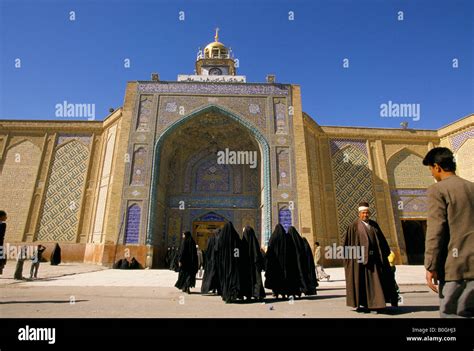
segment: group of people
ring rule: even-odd
[[[272,290],[275,297],[299,297],[303,294],[315,296],[318,283],[317,271],[321,278],[329,279],[321,265],[317,264],[321,256],[321,248],[316,241],[314,258],[309,244],[294,227],[289,227],[287,233],[282,225],[278,224],[271,236],[266,250],[261,249],[253,228],[246,226],[242,234],[238,234],[230,221],[209,240],[204,256],[188,231],[183,233],[180,248],[169,248],[166,257],[166,264],[172,270],[180,272],[175,286],[188,294],[196,283],[196,272],[204,265],[204,273],[201,290],[202,294],[217,293],[226,302],[233,302],[239,299],[260,300],[265,297],[265,288]],[[474,313],[474,184],[456,175],[456,163],[452,152],[448,148],[438,147],[429,151],[422,162],[428,167],[437,182],[427,189],[428,206],[425,251],[426,282],[430,289],[439,294],[440,302],[440,313],[442,317],[472,317]],[[344,257],[346,289],[346,304],[359,312],[376,311],[385,308],[387,303],[397,306],[399,289],[394,276],[394,258],[387,241],[378,223],[370,219],[370,210],[368,202],[360,202],[358,209],[358,217],[347,229],[342,239],[343,248],[361,248],[362,258]],[[39,244],[32,259],[30,278],[36,277],[45,247]],[[7,215],[5,211],[0,211],[0,247],[4,247]],[[51,255],[51,264],[59,264],[61,260],[61,249],[57,243]],[[25,258],[20,255],[14,275],[15,279],[23,279],[22,269]],[[3,255],[0,259],[0,275],[2,273],[7,260]],[[119,263],[129,268],[129,261]],[[261,278],[265,270],[265,284]]]
[[[115,262],[113,266],[113,269],[138,269],[142,268],[138,261],[133,257],[129,260],[128,261],[127,257],[124,257]]]
[[[318,284],[316,274],[314,259],[309,243],[291,226],[287,233],[281,224],[277,225],[269,241],[267,251],[262,250],[253,228],[249,226],[243,228],[242,236],[238,234],[231,222],[227,222],[222,229],[218,230],[215,235],[209,238],[207,248],[205,252],[205,267],[201,290],[203,294],[215,293],[221,296],[225,302],[234,302],[238,300],[262,300],[265,296],[265,288],[272,290],[275,297],[299,297],[303,294],[308,295],[315,295]],[[197,273],[199,266],[198,249],[190,232],[184,232],[177,256],[179,275],[175,286],[185,292],[190,292],[190,288],[195,287]],[[265,287],[262,278],[262,271],[265,271]]]
[[[457,176],[454,155],[448,148],[436,147],[429,151],[423,160],[423,164],[428,167],[437,182],[427,189],[428,208],[425,253],[426,282],[429,288],[440,295],[440,317],[474,317],[474,183]],[[316,270],[325,274],[323,267],[315,267],[311,250],[305,238],[301,237],[294,227],[290,227],[287,233],[281,225],[277,225],[269,241],[267,252],[260,250],[254,231],[251,227],[244,228],[243,236],[239,236],[229,221],[221,231],[209,240],[206,256],[206,264],[201,293],[217,292],[227,303],[244,298],[262,299],[265,295],[261,272],[265,271],[265,288],[271,289],[275,298],[316,294],[317,281]],[[346,305],[354,308],[358,312],[372,312],[377,313],[389,303],[393,306],[399,306],[399,288],[395,280],[394,255],[378,223],[370,218],[371,210],[368,202],[361,202],[358,207],[358,217],[347,229],[341,240],[344,248],[357,248],[362,257],[343,257],[346,286]],[[178,254],[179,278],[175,286],[188,292],[195,286],[195,276],[198,268],[196,246],[190,232],[186,232]],[[316,263],[321,256],[319,243],[315,244]]]
[[[46,247],[40,244],[35,247],[32,255],[28,258],[28,249],[26,245],[21,246],[16,258],[17,262],[16,264],[13,278],[16,280],[24,280],[23,271],[25,260],[31,260],[30,273],[29,280],[37,279],[40,264],[43,260],[43,254],[46,249]],[[4,242],[6,231],[6,222],[8,217],[6,212],[0,209],[0,247],[2,247],[0,261],[0,275],[2,275],[5,266],[7,262],[7,253],[5,249]],[[50,260],[51,265],[57,265],[61,263],[61,249],[58,243],[56,243],[51,253]]]

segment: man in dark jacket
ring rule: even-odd
[[[437,182],[429,187],[427,192],[429,205],[425,249],[425,263],[427,284],[434,292],[439,293],[440,301],[440,317],[473,317],[474,313],[474,184],[455,175],[456,165],[452,152],[447,148],[438,147],[429,151],[423,160],[423,164],[428,167]],[[439,290],[437,286],[439,280]]]

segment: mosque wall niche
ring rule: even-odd
[[[276,147],[277,161],[278,186],[290,186],[290,167],[289,148],[285,147]]]
[[[153,95],[140,95],[140,102],[137,121],[136,131],[141,132],[145,131],[149,131],[149,127],[151,120],[152,116],[153,104]]]
[[[145,145],[140,145],[135,147],[135,151],[134,151],[132,163],[131,182],[131,186],[141,186],[145,185],[146,166],[147,158],[147,149]]]
[[[286,113],[287,108],[286,107],[285,101],[284,99],[276,98],[278,99],[274,99],[274,123],[275,133],[280,134],[287,134],[288,132],[288,127]]]

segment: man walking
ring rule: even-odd
[[[426,270],[426,277],[427,285],[435,292],[439,294],[440,300],[440,315],[445,318],[454,317],[472,317],[474,313],[474,183],[470,182],[459,177],[455,174],[456,166],[452,152],[448,148],[438,147],[428,151],[422,163],[428,167],[437,182],[429,187],[427,192],[429,208],[428,213],[424,263]]]

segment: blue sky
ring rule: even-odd
[[[46,1],[0,0],[0,119],[55,119],[55,105],[63,102],[96,104],[96,119],[103,119],[108,113],[108,108],[122,106],[126,81],[149,80],[151,72],[159,72],[161,80],[176,80],[177,74],[192,74],[197,50],[213,40],[215,26],[220,27],[220,41],[232,48],[240,63],[238,73],[247,76],[247,82],[264,82],[267,73],[275,73],[278,82],[300,84],[302,89],[303,109],[321,125],[360,126],[398,128],[401,121],[409,121],[409,127],[420,129],[436,129],[474,112],[473,103],[473,22],[474,2],[469,0],[429,1],[397,1],[385,0],[331,1],[301,0],[279,1],[207,1],[201,0],[137,1]],[[420,118],[383,118],[380,114],[380,105],[388,102],[420,105]],[[76,21],[69,21],[69,11],[75,11]],[[349,58],[349,68],[342,67],[344,58]],[[131,68],[124,68],[125,58],[130,59]],[[459,59],[459,68],[453,68],[453,58]],[[179,11],[184,11],[185,21],[179,21]],[[398,21],[398,11],[403,11],[404,21]],[[21,68],[15,68],[16,58],[21,58]],[[294,11],[294,21],[289,20],[288,11]]]

